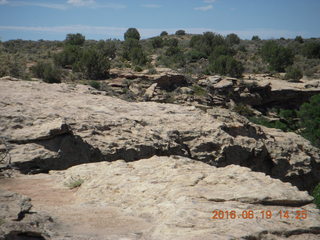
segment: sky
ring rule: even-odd
[[[64,40],[67,33],[82,33],[88,39],[123,39],[124,32],[131,27],[137,28],[143,39],[159,35],[163,30],[173,34],[176,30],[182,29],[189,33],[199,34],[210,31],[226,35],[234,32],[244,39],[251,39],[252,35],[257,35],[264,39],[279,38],[293,38],[299,35],[305,38],[320,37],[320,0],[0,0],[0,40],[5,41],[13,39],[38,40]]]

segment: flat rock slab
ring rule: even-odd
[[[24,175],[9,179],[0,179],[0,191],[7,190],[18,192],[32,198],[33,207],[31,211],[42,212],[51,216],[56,225],[49,233],[49,239],[81,239],[109,240],[113,239],[148,240],[154,240],[179,239],[184,240],[205,239],[263,239],[267,240],[280,239],[319,239],[320,233],[320,213],[311,202],[312,198],[305,192],[300,191],[289,183],[284,183],[279,180],[273,179],[262,173],[253,172],[248,168],[232,165],[221,168],[217,168],[201,162],[178,156],[170,157],[154,157],[128,163],[122,160],[110,163],[106,162],[84,164],[61,171],[51,171],[50,174]],[[66,185],[80,179],[84,180],[81,186],[70,190]],[[278,212],[282,210],[282,218]]]

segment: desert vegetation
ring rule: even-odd
[[[26,79],[34,77],[41,78],[48,82],[62,82],[80,78],[90,80],[107,79],[109,69],[114,67],[138,69],[149,69],[162,66],[172,68],[188,74],[217,74],[240,78],[243,73],[273,73],[282,72],[286,73],[285,79],[291,81],[298,81],[302,76],[315,77],[319,76],[320,60],[320,39],[303,39],[300,35],[293,39],[262,40],[257,36],[253,36],[251,40],[243,40],[233,33],[226,36],[210,32],[197,35],[188,34],[182,29],[177,31],[171,36],[165,31],[161,32],[159,36],[142,40],[139,31],[135,28],[129,28],[124,34],[124,41],[113,39],[96,41],[87,39],[81,34],[67,34],[65,41],[34,41],[12,40],[0,43],[0,58],[2,63],[0,67],[0,76],[9,75]],[[156,61],[151,64],[151,56],[156,56]],[[54,73],[57,77],[51,77]]]

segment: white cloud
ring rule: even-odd
[[[67,3],[74,6],[88,6],[96,4],[95,0],[68,0]]]
[[[155,4],[145,4],[143,5],[142,6],[142,7],[149,8],[159,8],[162,6]]]
[[[213,9],[213,5],[206,5],[208,6],[203,6],[194,8],[194,10],[203,11],[207,11],[211,9]]]
[[[7,0],[0,0],[0,5],[4,5],[9,3],[8,2]]]

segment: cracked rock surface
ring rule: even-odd
[[[248,167],[255,171],[263,172],[273,177],[293,184],[302,190],[311,190],[320,180],[320,163],[319,150],[311,146],[309,142],[294,133],[287,133],[254,125],[244,118],[228,110],[220,108],[212,108],[204,112],[194,107],[149,102],[131,103],[103,95],[103,93],[83,85],[51,84],[36,82],[2,80],[0,91],[0,125],[1,135],[6,138],[10,146],[10,154],[13,166],[24,173],[36,173],[62,169],[83,163],[118,160],[133,161],[154,156],[163,156],[178,155],[201,161],[217,167],[222,167],[232,164]]]
[[[138,222],[147,222],[142,235],[133,239],[182,239],[186,240],[197,239],[284,239],[292,237],[292,239],[320,239],[320,217],[319,212],[311,202],[312,198],[305,192],[300,191],[289,183],[284,183],[279,180],[273,179],[263,173],[252,172],[249,168],[232,165],[220,168],[179,156],[171,157],[154,157],[130,163],[122,161],[95,163],[85,164],[73,167],[65,171],[52,172],[53,175],[58,177],[61,183],[70,181],[70,179],[83,179],[84,182],[75,193],[76,199],[76,204],[83,206],[101,206],[119,209],[123,215],[136,218]],[[236,217],[227,219],[226,215],[220,219],[211,219],[214,210],[221,211],[236,211]],[[301,210],[307,214],[306,219],[295,219]],[[253,211],[254,215],[251,219],[243,219],[247,211]],[[270,211],[273,215],[268,220],[262,211]],[[288,212],[289,218],[281,217],[279,211]]]

